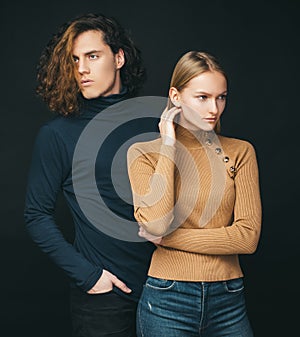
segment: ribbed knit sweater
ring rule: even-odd
[[[250,254],[255,252],[259,239],[261,227],[261,205],[258,168],[255,150],[249,142],[233,138],[226,137],[203,131],[193,134],[178,125],[176,132],[176,145],[172,146],[162,144],[161,139],[133,144],[128,150],[128,170],[133,193],[135,218],[150,234],[165,236],[153,254],[149,272],[150,276],[167,279],[187,281],[218,281],[231,279],[244,276],[237,255],[242,254]]]

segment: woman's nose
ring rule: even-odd
[[[218,112],[218,108],[217,101],[214,99],[211,100],[210,108],[210,112],[213,114],[217,114]]]

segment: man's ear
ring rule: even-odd
[[[180,94],[178,90],[174,87],[171,87],[169,90],[169,95],[170,99],[174,106],[179,107],[180,107]]]
[[[115,60],[117,69],[121,69],[122,67],[125,63],[125,57],[123,49],[120,48],[118,52],[115,55]]]

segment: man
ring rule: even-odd
[[[74,179],[79,179],[87,172],[77,172],[73,159],[76,147],[83,131],[95,117],[101,122],[101,113],[106,109],[135,95],[143,82],[145,73],[141,63],[140,53],[119,23],[103,15],[89,14],[74,19],[63,25],[57,34],[53,36],[41,56],[38,71],[38,83],[37,92],[47,104],[50,110],[58,113],[53,119],[41,127],[36,140],[28,180],[25,209],[25,220],[28,231],[34,242],[71,278],[71,312],[74,337],[98,337],[102,336],[131,337],[135,336],[135,317],[136,307],[146,276],[151,256],[155,246],[151,243],[125,240],[107,234],[92,223],[81,209],[74,187]],[[95,166],[95,178],[102,197],[110,210],[124,219],[133,220],[132,205],[123,202],[117,195],[110,176],[111,160],[106,156],[117,143],[116,137],[109,137],[102,148],[102,155],[98,154]],[[65,239],[54,219],[56,199],[61,190],[72,213],[75,229],[74,246]],[[118,225],[113,216],[109,225],[105,215],[102,225],[114,227]],[[126,164],[121,169],[127,174]]]

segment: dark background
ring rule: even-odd
[[[62,23],[79,14],[90,12],[100,12],[116,18],[128,29],[141,50],[148,73],[148,80],[141,95],[166,96],[171,73],[175,62],[184,52],[194,49],[207,51],[217,56],[226,69],[230,79],[228,104],[222,119],[223,134],[245,139],[253,143],[257,152],[260,170],[263,211],[263,229],[258,251],[253,255],[240,257],[246,277],[246,292],[249,314],[256,337],[277,336],[294,336],[298,330],[299,298],[298,272],[299,264],[299,221],[297,208],[299,200],[298,184],[299,178],[298,158],[299,108],[299,0],[265,1],[169,1],[111,1],[92,0],[14,1],[2,0],[0,5],[1,113],[1,197],[0,268],[1,290],[0,337],[69,337],[68,296],[68,281],[63,273],[55,266],[36,248],[25,231],[23,212],[26,180],[34,138],[40,125],[52,116],[43,103],[35,95],[35,71],[39,56],[47,41]],[[58,201],[57,220],[68,239],[72,238],[71,220],[63,201]]]

